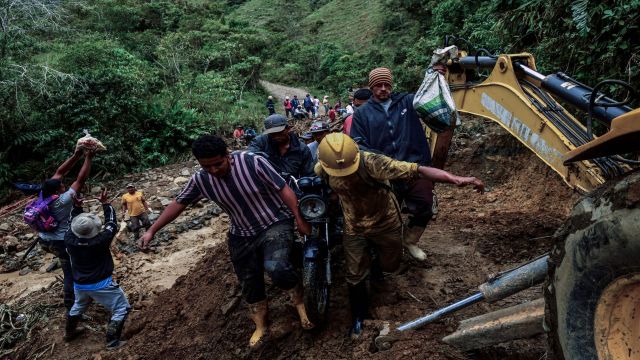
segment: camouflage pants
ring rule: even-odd
[[[299,281],[299,277],[291,263],[289,257],[294,238],[293,233],[293,225],[291,221],[283,221],[273,224],[261,233],[255,236],[239,236],[228,233],[228,245],[234,270],[242,286],[242,292],[247,303],[252,304],[266,299],[264,277],[265,270],[275,285],[285,290],[293,289]]]

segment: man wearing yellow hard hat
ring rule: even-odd
[[[478,178],[456,176],[446,171],[409,162],[398,161],[381,154],[360,151],[356,143],[348,136],[342,133],[331,133],[324,138],[318,147],[318,161],[314,171],[325,180],[338,196],[343,210],[345,223],[343,243],[346,262],[346,278],[349,288],[349,298],[353,321],[351,333],[354,338],[361,334],[363,321],[368,315],[368,298],[366,285],[364,280],[368,274],[371,260],[368,252],[369,244],[373,245],[378,255],[379,266],[383,272],[394,272],[399,268],[402,252],[403,227],[398,203],[389,186],[389,180],[413,180],[419,178],[425,178],[434,182],[450,183],[460,186],[472,185],[481,194],[484,190],[484,184]]]

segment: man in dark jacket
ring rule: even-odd
[[[111,312],[111,319],[107,327],[106,345],[109,349],[121,346],[120,336],[130,307],[124,292],[112,278],[114,266],[110,251],[110,245],[118,230],[117,222],[114,208],[110,205],[106,191],[102,191],[99,199],[103,206],[105,225],[102,229],[102,222],[96,214],[82,213],[81,202],[74,207],[70,229],[65,236],[65,244],[71,260],[75,295],[75,301],[67,317],[64,340],[68,342],[78,335],[76,327],[86,309],[93,300],[101,304]]]
[[[291,101],[292,109],[297,109],[300,104],[301,106],[299,99],[298,100],[297,95],[294,95],[292,100]]]
[[[314,176],[314,161],[310,150],[298,137],[290,128],[285,117],[279,114],[275,114],[266,118],[264,122],[265,131],[259,136],[249,145],[248,150],[255,153],[264,153],[264,155],[274,168],[281,173],[287,173],[297,178],[310,176]]]
[[[421,166],[429,166],[431,162],[430,148],[421,121],[413,107],[414,94],[400,93],[392,93],[392,74],[388,68],[376,68],[369,73],[369,86],[373,93],[372,97],[363,105],[357,108],[354,114],[350,134],[353,139],[359,143],[361,149],[381,153],[401,161],[416,163]],[[404,246],[415,259],[424,260],[427,256],[417,245],[420,238],[433,214],[433,185],[431,181],[423,178],[410,181],[397,181],[393,183],[394,189],[399,202],[403,202],[410,215],[405,233]]]
[[[268,96],[267,102],[266,103],[266,107],[268,111],[269,115],[274,114],[275,112],[275,104],[272,96]]]

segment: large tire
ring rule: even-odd
[[[596,323],[596,309],[604,293],[609,294],[609,285],[622,279],[640,273],[640,210],[637,206],[640,202],[640,172],[635,172],[622,179],[610,183],[583,199],[575,206],[569,219],[557,233],[558,241],[551,253],[549,267],[549,277],[545,289],[546,307],[546,324],[549,328],[549,344],[551,352],[559,359],[573,360],[580,359],[614,359],[609,355],[598,355],[596,341],[602,342],[600,337],[596,340],[597,330],[602,334],[601,322]],[[640,355],[632,350],[630,345],[629,355],[619,359],[639,359]],[[598,322],[603,317],[597,316]]]
[[[303,262],[303,275],[304,297],[304,302],[307,315],[310,321],[317,326],[321,326],[326,322],[328,313],[329,301],[329,287],[326,280],[326,270],[324,262],[322,258],[316,259],[309,259],[305,258]]]

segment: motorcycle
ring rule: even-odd
[[[298,208],[301,215],[311,226],[311,234],[303,236],[301,245],[298,241],[294,244],[292,261],[296,267],[301,268],[302,274],[303,295],[307,316],[317,326],[324,324],[328,317],[328,310],[330,295],[330,287],[332,282],[331,263],[331,250],[342,238],[343,217],[337,201],[330,201],[331,190],[320,177],[304,177],[297,179],[292,175],[283,171],[274,165],[298,198]],[[254,152],[268,160],[270,156],[263,152]]]
[[[332,204],[329,198],[330,190],[320,177],[305,177],[291,183],[290,185],[299,197],[298,206],[299,210],[304,219],[311,224],[312,234],[303,236],[302,259],[302,272],[305,307],[309,318],[315,325],[321,325],[327,321],[330,295],[330,289],[332,281],[331,264],[331,250],[341,236],[341,216],[334,216],[330,208]]]

